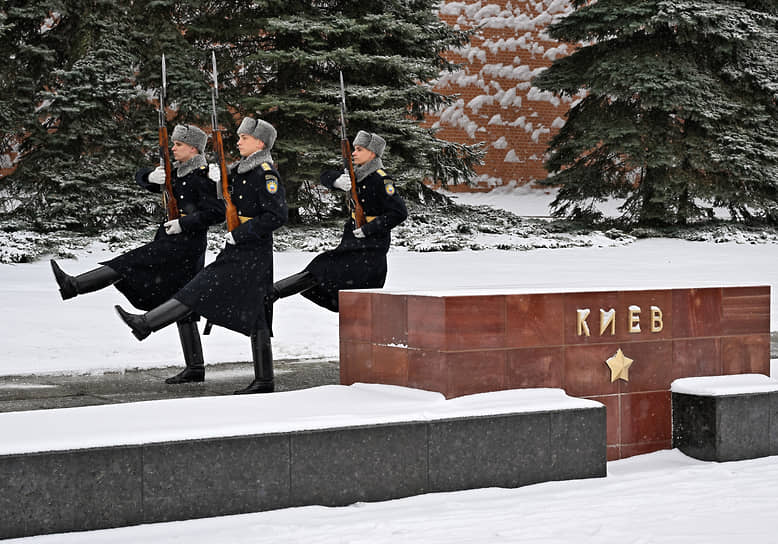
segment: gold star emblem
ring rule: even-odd
[[[611,383],[621,378],[625,381],[629,381],[629,376],[628,371],[634,360],[625,356],[620,348],[619,348],[614,356],[606,360],[606,363],[609,367],[611,371]]]

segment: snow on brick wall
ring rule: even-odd
[[[460,96],[455,103],[435,115],[428,116],[427,123],[440,130],[438,134],[442,139],[472,144],[484,141],[486,151],[485,164],[477,168],[476,190],[485,190],[504,185],[522,185],[548,177],[542,162],[550,139],[564,124],[564,117],[574,100],[542,91],[532,86],[532,79],[559,57],[571,53],[573,47],[550,38],[545,31],[549,24],[574,10],[568,0],[537,0],[468,1],[448,2],[443,0],[439,12],[441,19],[458,29],[481,28],[468,45],[451,51],[448,56],[453,62],[465,64],[462,69],[453,73],[444,73],[435,83],[435,90],[445,94],[455,94]],[[451,190],[473,190],[460,185]]]

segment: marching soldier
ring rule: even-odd
[[[132,305],[142,310],[149,310],[167,300],[191,280],[204,266],[208,227],[224,220],[224,205],[217,197],[213,182],[208,177],[208,167],[203,153],[208,137],[200,128],[190,125],[177,125],[172,133],[174,162],[172,166],[171,184],[180,212],[180,218],[166,221],[159,227],[153,241],[103,263],[99,267],[76,276],[67,275],[53,259],[51,265],[63,300],[114,285]],[[189,315],[176,319],[186,366],[182,372],[164,381],[170,384],[203,381],[205,371],[201,342],[196,323],[197,315]],[[155,169],[141,169],[136,174],[136,182],[142,187],[152,192],[160,193],[166,181],[165,167],[159,166]]]
[[[265,121],[248,117],[243,119],[238,130],[240,161],[230,167],[229,180],[231,197],[240,218],[240,225],[226,235],[224,248],[212,263],[206,267],[167,301],[141,315],[131,314],[116,306],[118,313],[139,340],[172,323],[187,318],[194,313],[205,317],[212,323],[250,336],[255,377],[250,385],[235,394],[272,392],[274,388],[273,367],[271,344],[272,304],[270,300],[273,278],[273,231],[286,223],[288,214],[284,190],[270,154],[277,135],[275,128]]]
[[[298,293],[321,306],[335,312],[339,309],[338,291],[344,289],[383,288],[387,272],[386,255],[390,246],[390,230],[406,220],[407,210],[403,200],[397,193],[392,179],[384,169],[381,158],[387,142],[377,134],[359,131],[353,143],[353,160],[358,199],[365,213],[367,223],[358,229],[353,216],[346,222],[340,244],[334,249],[319,255],[301,272],[280,280],[273,285],[272,301]],[[320,182],[330,189],[335,188],[347,192],[351,190],[351,178],[346,172],[329,170],[321,173]]]

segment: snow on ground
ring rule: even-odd
[[[775,290],[778,286],[774,263],[778,262],[778,244],[701,243],[675,239],[647,239],[616,247],[547,249],[519,252],[494,250],[433,253],[394,251],[389,254],[389,272],[385,288],[396,290],[504,288],[514,290],[594,290],[687,287],[726,285],[769,285]],[[114,369],[147,368],[179,363],[181,357],[176,328],[171,326],[139,343],[114,313],[114,304],[128,305],[113,287],[62,302],[46,260],[26,264],[0,265],[0,334],[4,340],[0,358],[0,375],[48,372],[91,372]],[[338,358],[338,315],[319,307],[298,295],[280,301],[275,305],[273,349],[276,359]],[[204,349],[207,363],[246,361],[250,358],[248,337],[215,327],[211,335],[204,337]],[[277,278],[300,271],[316,254],[291,251],[274,254]],[[80,253],[78,260],[67,259],[59,262],[70,273],[87,271],[109,255],[104,250]],[[771,306],[771,323],[778,323],[778,305],[774,297]]]
[[[700,462],[672,449],[608,463],[608,478],[545,483],[517,489],[485,489],[425,495],[380,503],[360,503],[343,508],[307,507],[252,514],[79,533],[33,537],[7,541],[39,544],[151,542],[156,543],[346,543],[423,542],[428,544],[527,542],[546,544],[577,542],[594,543],[777,543],[775,503],[778,493],[778,456],[730,463]],[[621,245],[511,251],[494,250],[423,253],[395,249],[390,253],[387,289],[455,289],[498,288],[548,290],[677,287],[747,284],[776,285],[775,264],[778,260],[778,243],[693,242],[676,239],[644,239]],[[0,332],[4,344],[0,356],[0,375],[48,372],[82,372],[156,366],[180,361],[174,326],[138,343],[114,314],[112,306],[125,302],[112,288],[61,302],[46,260],[27,264],[0,264]],[[338,358],[337,316],[297,296],[276,303],[274,350],[277,358]],[[217,328],[204,342],[208,362],[245,360],[249,358],[248,338]],[[276,277],[298,272],[316,253],[287,251],[275,254]],[[89,251],[76,251],[77,260],[61,261],[68,273],[84,272],[106,257],[107,251],[96,243]],[[524,215],[546,216],[540,201],[512,200],[508,192],[490,205],[512,209]],[[486,204],[493,196],[466,195],[469,203]],[[771,323],[778,323],[778,306],[771,304]]]

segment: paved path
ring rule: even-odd
[[[66,375],[0,376],[0,412],[60,408],[188,397],[226,395],[249,384],[253,378],[253,368],[251,362],[239,363],[228,363],[206,366],[206,380],[202,383],[166,385],[164,379],[180,371],[182,367],[169,367],[100,374]],[[300,361],[275,361],[276,391],[286,391],[339,383],[339,370],[338,361],[317,359]]]

